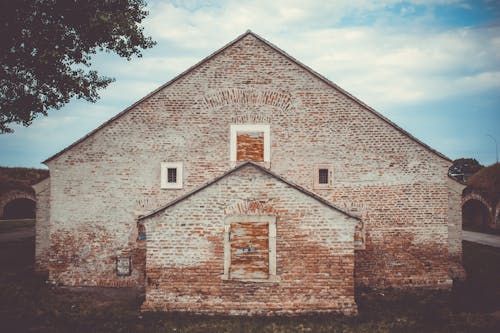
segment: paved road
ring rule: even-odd
[[[468,231],[462,230],[463,240],[469,241],[485,245],[487,245],[500,248],[500,236],[493,235],[482,233]]]
[[[27,227],[23,228],[17,228],[14,230],[0,233],[0,242],[5,242],[16,241],[35,236],[35,228],[33,227]]]

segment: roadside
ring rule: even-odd
[[[500,236],[482,233],[463,230],[462,232],[462,236],[463,240],[481,244],[495,247],[500,248]]]

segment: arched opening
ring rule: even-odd
[[[18,198],[20,199],[15,199],[7,203],[4,208],[2,219],[34,219],[35,217],[36,206],[35,201],[25,198]]]
[[[465,203],[462,207],[462,226],[465,228],[485,228],[489,227],[490,223],[490,215],[488,209],[482,202],[477,200],[471,199]]]

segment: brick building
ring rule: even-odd
[[[325,312],[356,313],[355,287],[403,287],[450,288],[454,277],[461,273],[461,250],[460,185],[446,176],[451,160],[421,142],[339,87],[252,32],[249,31],[117,115],[81,139],[45,161],[50,170],[50,178],[35,187],[38,197],[36,270],[47,272],[53,284],[88,286],[146,286],[145,310],[188,311],[198,313],[253,314]]]

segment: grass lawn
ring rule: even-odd
[[[212,317],[177,314],[165,314],[151,313],[140,316],[138,311],[143,296],[140,291],[131,289],[93,288],[68,289],[52,287],[46,284],[44,278],[33,275],[34,239],[30,238],[19,242],[0,243],[0,327],[2,332],[201,332],[397,332],[500,332],[500,249],[464,242],[464,262],[468,275],[466,282],[455,285],[453,292],[421,291],[405,292],[394,290],[375,291],[371,290],[358,290],[357,299],[359,307],[359,317],[348,317],[337,315],[328,315],[289,317]]]

